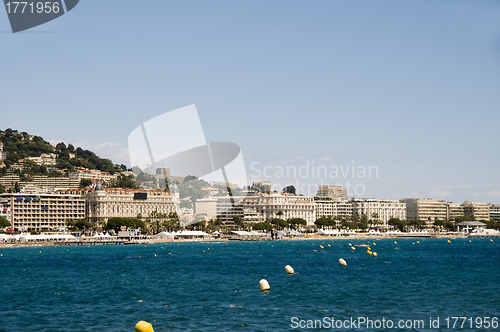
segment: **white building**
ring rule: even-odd
[[[3,142],[0,141],[0,162],[4,160],[5,156],[3,150]]]
[[[426,221],[427,226],[432,226],[433,222],[438,219],[441,220],[445,220],[447,217],[447,205],[448,203],[442,200],[438,200],[425,198],[408,198],[400,201],[406,203],[406,216],[407,220],[413,220],[413,219]]]
[[[500,205],[496,204],[490,204],[489,209],[490,216],[490,220],[500,220]]]
[[[393,200],[365,199],[352,199],[351,201],[353,214],[362,215],[366,215],[368,221],[376,220],[382,223],[383,226],[387,226],[387,222],[392,218],[397,218],[401,220],[406,220],[406,204],[397,200]]]
[[[68,177],[72,179],[78,180],[78,182],[83,179],[85,179],[89,180],[93,183],[100,183],[107,182],[113,179],[116,179],[118,174],[112,175],[110,173],[98,170],[94,170],[84,169],[82,170],[77,170],[73,172],[68,173]]]
[[[8,221],[11,223],[11,228],[18,230],[26,230],[30,229],[37,230],[45,229],[54,230],[65,227],[65,220],[81,219],[85,217],[85,201],[79,195],[57,194],[2,194],[0,197],[0,202],[2,210],[7,210]]]
[[[489,220],[490,218],[490,208],[488,204],[484,203],[480,203],[472,201],[466,201],[463,203],[464,211],[464,215],[467,217],[472,217],[476,219],[474,220]]]
[[[57,193],[78,195],[85,200],[86,208],[86,216],[90,222],[98,224],[104,224],[109,218],[116,217],[146,219],[153,211],[167,215],[171,212],[176,212],[179,202],[176,196],[161,190],[150,190],[111,188],[102,189],[101,185],[97,185],[96,189],[78,189],[58,190]]]
[[[298,196],[287,194],[271,193],[273,194],[260,194],[252,196],[215,197],[208,199],[199,199],[196,203],[196,214],[202,213],[213,214],[214,210],[214,205],[216,205],[215,210],[216,216],[225,222],[231,223],[233,216],[239,216],[246,222],[258,222],[273,218],[287,219],[296,218],[300,218],[305,219],[308,225],[312,225],[316,219],[315,206],[314,200],[312,196]],[[241,202],[236,205],[235,202]]]

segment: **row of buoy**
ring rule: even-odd
[[[259,286],[261,290],[262,291],[266,291],[270,290],[270,286],[269,282],[265,279],[261,279],[259,282]],[[289,266],[291,265],[286,265],[285,267],[285,271],[289,274],[295,274],[293,267]],[[346,261],[342,258],[340,258],[339,261],[340,264],[344,266],[348,266],[347,265]]]

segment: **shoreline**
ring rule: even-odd
[[[454,238],[467,238],[467,235],[451,234],[436,234],[425,236],[420,236],[416,235],[412,236],[381,236],[362,234],[357,235],[341,236],[315,235],[311,235],[303,237],[286,237],[281,239],[273,240],[266,238],[242,238],[238,239],[234,238],[221,238],[217,239],[211,238],[187,239],[153,239],[133,241],[103,241],[51,242],[28,242],[6,243],[0,243],[0,248],[18,248],[29,247],[52,246],[88,246],[119,245],[131,245],[152,244],[176,242],[180,243],[201,242],[222,242],[261,241],[297,241],[320,240],[340,240],[344,239],[349,240],[362,240],[371,239],[375,240],[392,239],[422,239],[445,238],[453,239]]]

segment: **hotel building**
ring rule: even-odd
[[[448,203],[442,200],[438,200],[423,198],[407,198],[400,201],[406,203],[406,219],[409,220],[413,220],[413,219],[426,221],[427,226],[432,226],[433,222],[438,219],[443,220],[447,218],[447,205]]]
[[[479,203],[472,201],[465,201],[463,204],[464,212],[464,216],[468,217],[472,217],[476,220],[489,220],[490,218],[490,209],[488,204],[484,203]]]
[[[79,195],[43,194],[34,195],[26,194],[0,194],[0,207],[5,214],[6,218],[11,224],[11,228],[18,230],[26,230],[30,229],[37,230],[46,229],[55,230],[59,228],[65,228],[65,220],[80,219],[85,218],[85,201]]]
[[[375,220],[382,222],[383,226],[388,226],[387,223],[391,218],[397,218],[401,220],[406,220],[406,204],[397,200],[389,200],[367,199],[351,199],[352,209],[352,213],[359,215],[366,215],[368,221]]]
[[[117,188],[108,188],[104,189],[99,185],[94,189],[78,189],[58,190],[57,193],[66,194],[78,195],[85,201],[86,211],[86,215],[89,221],[98,225],[104,224],[108,219],[113,217],[136,218],[146,219],[153,211],[167,215],[171,212],[176,212],[179,202],[177,197],[164,191],[158,190],[125,189]]]

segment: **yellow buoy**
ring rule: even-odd
[[[135,332],[154,332],[154,330],[151,324],[147,322],[143,321],[139,321],[136,325],[135,328]]]
[[[417,244],[421,243],[418,241],[417,241],[416,240]]]
[[[321,244],[320,247],[321,249],[325,249],[324,248]]]
[[[346,261],[342,258],[341,259],[340,257],[339,262],[341,265],[346,266],[347,265]]]
[[[285,268],[286,272],[289,274],[294,274],[294,270],[290,265],[286,265]]]
[[[355,250],[355,247],[353,246],[350,247],[352,248],[350,249]]]
[[[373,243],[374,247],[376,244],[374,241]]]
[[[370,250],[372,249],[368,246],[367,249]]]
[[[330,243],[329,245],[328,243],[328,247],[331,247]]]
[[[259,285],[261,289],[261,291],[265,291],[270,290],[270,286],[267,280],[266,279],[262,279],[259,281]]]
[[[373,257],[377,257],[378,256],[376,252],[373,252]]]
[[[369,250],[367,250],[367,253],[371,255],[372,255],[372,252]]]
[[[449,240],[446,242],[451,243],[451,241]]]
[[[490,242],[493,242],[492,238],[491,240],[490,238]]]

